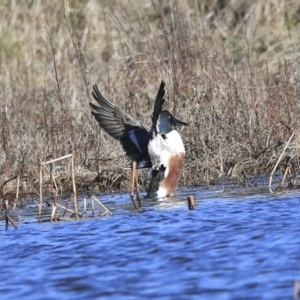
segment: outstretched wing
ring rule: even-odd
[[[150,138],[150,134],[144,127],[137,125],[133,125],[133,123],[137,123],[127,114],[124,113],[112,103],[103,96],[98,89],[97,85],[93,85],[93,90],[92,94],[94,98],[100,106],[97,106],[91,103],[90,104],[94,111],[93,110],[92,114],[98,122],[101,128],[102,128],[111,136],[116,139],[120,141],[125,152],[130,159],[136,161],[141,168],[145,165],[149,164],[150,159],[147,160],[148,155],[148,151],[147,146]]]
[[[124,135],[125,129],[125,124],[134,121],[129,115],[125,114],[118,108],[112,103],[103,96],[99,91],[97,85],[93,85],[93,90],[92,94],[94,98],[98,103],[101,106],[99,107],[91,103],[89,104],[94,110],[96,112],[92,112],[92,114],[98,122],[101,128],[102,128],[110,135],[114,138],[118,140]]]
[[[154,108],[152,116],[152,127],[156,134],[156,126],[159,115],[162,109],[163,103],[164,105],[165,100],[164,95],[165,97],[165,82],[163,81],[161,81],[160,87],[157,94],[154,106]]]

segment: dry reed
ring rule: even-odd
[[[78,190],[130,190],[130,173],[122,168],[128,164],[119,144],[100,130],[90,114],[91,85],[97,83],[101,92],[123,110],[149,128],[154,98],[160,81],[165,79],[167,86],[167,97],[166,106],[179,118],[190,123],[182,132],[187,151],[185,168],[180,183],[186,185],[217,182],[221,180],[233,180],[238,183],[245,183],[250,178],[259,174],[274,174],[271,170],[281,173],[290,165],[293,174],[297,174],[299,167],[298,149],[300,77],[299,3],[295,1],[279,0],[253,1],[178,1],[174,0],[150,1],[103,1],[89,0],[55,1],[46,4],[42,1],[14,1],[4,0],[0,5],[2,13],[0,23],[0,66],[1,72],[0,91],[0,172],[1,198],[16,202],[16,190],[19,190],[19,198],[26,193],[36,193],[41,179],[36,167],[38,161],[74,153],[74,179],[69,176],[68,165],[54,170],[57,188],[72,190],[76,184]],[[140,176],[142,187],[146,188],[147,174]],[[285,145],[294,132],[294,141],[285,150]],[[52,185],[53,181],[50,177],[44,178],[44,185]]]
[[[43,166],[45,166],[51,163],[50,172],[51,183],[52,191],[54,183],[56,187],[55,191],[55,195],[54,202],[52,206],[51,221],[56,218],[55,217],[56,205],[57,193],[56,195],[57,188],[54,177],[53,178],[52,168],[52,164],[55,162],[61,161],[66,159],[69,158],[71,159],[71,173],[73,192],[74,214],[74,215],[76,219],[78,218],[77,201],[77,196],[74,171],[74,156],[73,154],[69,154],[59,158],[53,159],[50,160],[46,162],[41,162],[41,160],[39,164],[40,182],[40,193],[39,216],[39,221],[41,220],[41,216],[43,197]]]

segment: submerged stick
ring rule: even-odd
[[[16,224],[12,218],[8,215],[7,216],[8,220],[10,221],[15,228],[16,230],[18,228]]]
[[[195,207],[194,196],[190,195],[192,196],[188,196],[187,198],[188,200],[188,204],[189,210],[193,210]]]
[[[57,203],[56,206],[57,206],[65,210],[66,211],[68,211],[72,213],[72,214],[76,213],[74,211],[64,206]]]
[[[138,210],[140,208],[140,204],[139,201],[134,198],[134,197],[135,196],[131,197],[132,202],[135,210]]]
[[[105,211],[111,215],[113,214],[98,200],[93,196],[92,197],[102,208],[104,208]]]
[[[68,202],[66,207],[62,206],[64,207],[61,206],[63,205],[57,205],[61,207],[64,209],[65,209],[63,213],[62,217],[65,217],[65,215],[67,211],[68,207]],[[75,212],[71,211],[73,215],[73,213]]]
[[[8,211],[8,202],[6,199],[5,204],[5,213],[6,225],[6,229],[8,228],[9,222],[10,220],[11,224],[15,227],[16,230],[18,228],[13,219],[9,216]]]

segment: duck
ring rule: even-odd
[[[153,121],[150,140],[149,139],[148,150],[152,166],[152,170],[151,179],[147,194],[147,198],[158,198],[173,197],[179,181],[181,172],[183,168],[185,159],[185,148],[181,137],[179,133],[175,128],[177,126],[187,126],[188,124],[175,118],[168,110],[163,110],[158,114],[153,114],[152,121]]]
[[[120,142],[123,149],[131,163],[132,175],[130,196],[135,208],[141,207],[141,199],[138,184],[137,169],[151,169],[151,178],[147,197],[164,197],[175,192],[180,174],[183,165],[185,153],[183,143],[179,134],[173,127],[177,125],[189,125],[177,119],[167,110],[161,110],[165,101],[165,82],[162,80],[157,94],[151,119],[152,119],[152,127],[148,130],[129,115],[120,110],[117,106],[110,101],[101,94],[96,84],[93,87],[92,95],[98,105],[89,102],[92,109],[92,114],[102,129],[112,137]],[[161,181],[157,185],[157,180],[161,177],[163,171],[163,177]]]

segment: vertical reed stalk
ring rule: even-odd
[[[5,208],[5,215],[6,225],[6,229],[7,229],[9,224],[8,215],[8,202],[6,199],[4,204]]]
[[[73,192],[74,208],[75,214],[75,218],[78,219],[77,201],[77,194],[75,181],[74,164],[74,153],[71,158],[72,162],[72,176]]]
[[[278,160],[277,161],[277,162],[274,167],[269,179],[269,189],[272,194],[273,192],[271,188],[273,176],[276,169],[284,154],[286,149],[290,143],[295,134],[295,132],[293,132],[286,144]]]
[[[14,201],[13,210],[15,211],[18,200],[19,194],[20,177],[21,176],[17,176],[17,187],[16,196]]]
[[[42,203],[43,196],[42,189],[42,163],[40,159],[39,164],[39,170],[40,176],[39,180],[40,186],[40,196],[39,211],[39,215],[38,219],[39,223],[41,221],[41,217]]]
[[[56,203],[52,203],[52,208],[51,217],[50,221],[53,222],[51,221],[56,221],[56,216],[55,218],[57,207]]]
[[[92,198],[92,217],[94,218],[95,217],[94,206],[94,201]]]

